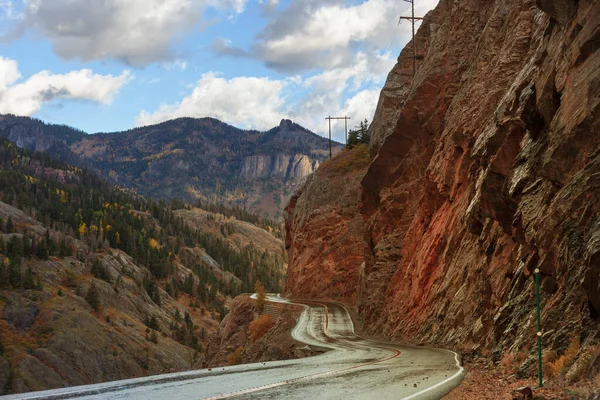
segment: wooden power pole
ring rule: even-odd
[[[342,118],[345,122],[345,130],[346,146],[348,143],[348,134],[347,121],[352,118],[347,116],[341,117],[333,117],[329,116],[324,119],[329,120],[329,150],[330,160],[332,157],[332,149],[331,128],[331,120],[342,120]]]
[[[412,4],[411,5],[412,16],[408,17],[401,16],[400,21],[404,19],[407,20],[411,21],[412,25],[412,38],[413,58],[413,76],[415,75],[416,71],[416,49],[415,26],[415,21],[422,20],[424,19],[421,17],[415,17],[414,2],[414,0],[403,0]]]

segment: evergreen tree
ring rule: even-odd
[[[259,313],[262,313],[267,300],[266,290],[260,281],[256,281],[254,289],[257,297],[256,298],[256,306]]]
[[[99,293],[96,287],[94,282],[92,282],[85,297],[86,300],[91,307],[96,311],[98,311],[100,306],[100,302]]]
[[[105,281],[109,283],[110,283],[110,276],[103,262],[100,258],[95,258],[92,262],[91,269],[91,273],[97,278]]]
[[[361,121],[359,126],[355,127],[355,129],[349,131],[348,136],[348,147],[351,148],[356,145],[363,143],[368,144],[370,140],[369,128],[369,124],[367,119],[363,120],[365,121]]]
[[[34,279],[34,275],[32,270],[29,266],[26,271],[24,279],[22,284],[24,289],[28,289],[32,290],[33,289],[37,289],[37,286]]]
[[[7,220],[5,228],[5,232],[9,234],[12,233],[14,233],[15,228],[14,225],[12,218],[9,216]]]

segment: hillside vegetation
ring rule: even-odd
[[[203,353],[209,336],[227,312],[226,305],[231,297],[251,290],[258,279],[271,291],[279,290],[284,274],[283,244],[270,233],[252,225],[257,246],[238,225],[251,225],[226,216],[186,206],[178,210],[162,201],[148,200],[122,188],[114,187],[92,172],[52,159],[48,154],[22,150],[6,139],[0,141],[0,394],[119,379],[171,370],[202,366],[207,361]],[[206,220],[184,220],[181,213],[202,213]]]
[[[279,220],[284,205],[299,184],[327,158],[329,141],[288,120],[282,120],[279,126],[265,132],[242,130],[211,118],[184,118],[116,133],[85,134],[81,131],[64,126],[47,124],[35,119],[6,115],[0,117],[0,134],[26,149],[49,152],[62,160],[78,166],[91,168],[109,181],[155,199],[181,199],[190,203],[225,204],[231,208],[245,208],[257,214]],[[334,152],[342,147],[334,144]]]

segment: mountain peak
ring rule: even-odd
[[[282,119],[279,125],[280,128],[285,128],[289,127],[291,128],[294,124],[292,120],[288,119]]]

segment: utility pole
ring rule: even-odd
[[[415,17],[414,4],[414,0],[403,0],[410,3],[411,3],[412,16],[410,17],[405,17],[401,16],[400,21],[404,19],[407,20],[411,21],[412,25],[412,37],[413,57],[413,76],[415,75],[416,71],[416,49],[415,26],[415,21],[422,20],[424,19],[421,17]]]
[[[347,116],[341,117],[333,117],[329,116],[324,119],[329,120],[329,146],[330,160],[332,157],[332,149],[331,128],[331,120],[342,120],[342,118],[345,122],[345,130],[346,146],[348,143],[348,134],[347,121],[352,118]]]

